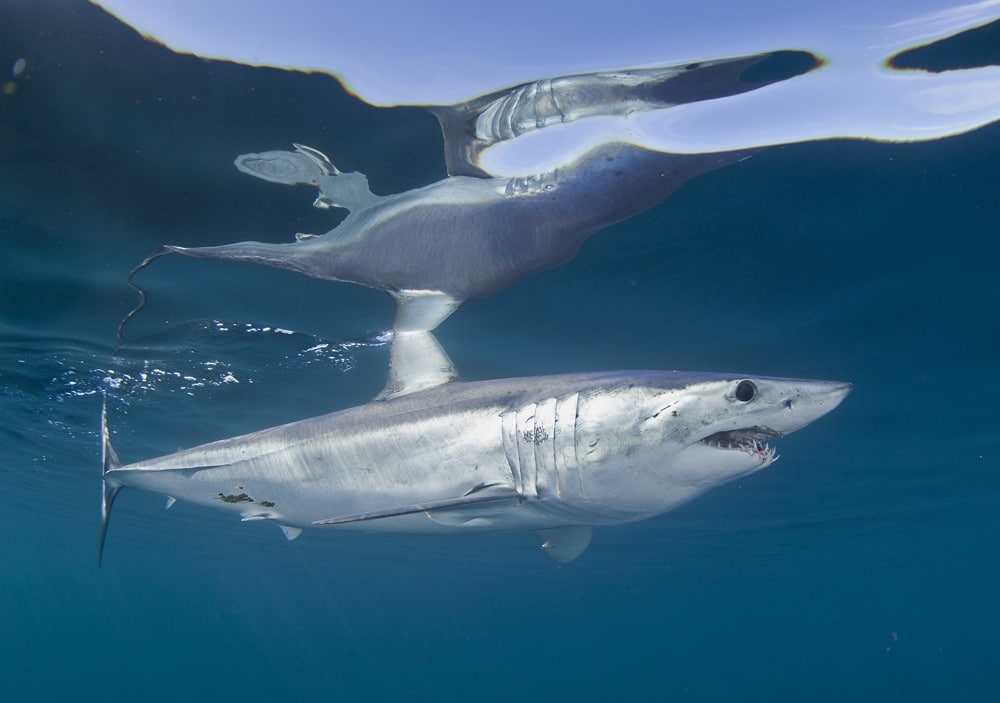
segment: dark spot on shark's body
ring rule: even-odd
[[[535,428],[531,430],[525,430],[523,433],[523,437],[526,442],[529,442],[537,446],[549,438],[547,431],[543,428]]]
[[[224,502],[233,504],[249,502],[250,503],[255,501],[245,493],[227,495],[222,493],[218,493],[218,498]]]

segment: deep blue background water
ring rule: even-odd
[[[103,570],[97,571],[100,392],[107,387],[117,450],[128,461],[365,402],[383,383],[392,303],[383,293],[258,267],[165,257],[139,275],[151,303],[129,326],[125,348],[113,356],[115,326],[136,300],[124,280],[131,267],[163,243],[202,245],[252,238],[286,242],[295,231],[324,232],[332,216],[309,207],[313,193],[248,179],[230,165],[237,154],[305,143],[326,151],[341,169],[367,172],[376,193],[391,193],[428,183],[445,175],[437,122],[420,109],[374,110],[345,94],[333,79],[200,61],[152,45],[83,2],[9,0],[0,5],[0,70],[24,57],[28,68],[0,97],[0,580],[0,672],[4,700],[395,700],[675,699],[682,700],[995,700],[1000,694],[997,654],[1000,469],[997,354],[1000,258],[999,127],[918,146],[831,142],[779,147],[691,182],[663,205],[592,238],[571,263],[465,306],[439,329],[439,337],[467,379],[617,368],[675,368],[850,380],[856,390],[836,412],[781,442],[779,463],[653,521],[597,531],[589,552],[565,567],[551,564],[528,534],[443,538],[310,533],[289,544],[275,529],[179,504],[164,513],[161,497],[128,490],[118,499]]]

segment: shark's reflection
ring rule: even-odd
[[[518,280],[570,260],[592,233],[651,207],[694,176],[744,158],[743,152],[679,157],[620,143],[610,143],[588,152],[585,156],[552,172],[512,178],[452,176],[425,187],[390,196],[376,196],[369,191],[363,173],[340,173],[319,151],[299,145],[295,151],[243,155],[236,161],[241,170],[284,182],[314,184],[320,190],[316,205],[345,207],[351,214],[326,235],[297,235],[296,240],[284,243],[246,242],[210,247],[167,246],[164,250],[196,257],[244,261],[293,270],[318,278],[357,283],[390,292],[399,302],[396,329],[433,329],[463,301],[495,294]]]
[[[365,174],[341,172],[319,149],[296,144],[294,150],[246,154],[235,160],[240,171],[275,183],[313,186],[319,191],[314,206],[346,208],[349,216],[324,235],[297,235],[294,242],[272,243],[249,241],[219,246],[195,247],[168,245],[137,269],[163,253],[178,253],[194,257],[252,262],[296,271],[318,278],[356,283],[390,292],[397,300],[396,340],[409,331],[432,330],[465,300],[489,296],[521,279],[569,261],[592,233],[650,208],[695,176],[748,157],[749,151],[684,155],[654,151],[621,140],[603,143],[549,171],[517,176],[493,176],[477,160],[484,147],[552,126],[598,115],[611,116],[670,109],[679,105],[746,92],[787,77],[780,74],[756,81],[749,71],[773,56],[765,54],[705,63],[631,71],[607,72],[536,81],[455,106],[431,108],[442,124],[449,177],[427,186],[387,197],[371,193]]]

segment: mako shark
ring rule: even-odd
[[[454,533],[484,531],[533,531],[540,537],[543,549],[558,562],[572,561],[588,547],[593,527],[638,521],[668,512],[716,486],[767,467],[778,457],[769,442],[803,427],[834,409],[852,388],[848,383],[705,373],[626,371],[450,383],[123,466],[111,445],[106,406],[102,414],[104,468],[101,543],[102,550],[112,503],[122,486],[167,494],[169,507],[177,499],[234,513],[246,521],[272,521],[292,540],[305,528],[414,533]]]

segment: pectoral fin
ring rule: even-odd
[[[589,526],[574,526],[536,531],[543,541],[541,547],[551,559],[559,563],[565,563],[573,560],[580,556],[588,547],[592,538],[593,528]]]

